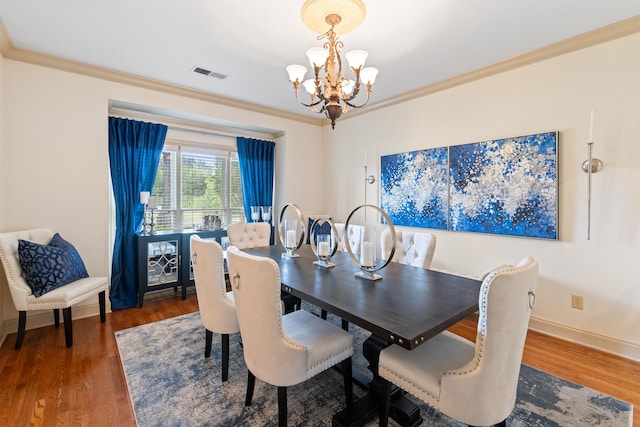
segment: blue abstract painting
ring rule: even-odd
[[[465,231],[553,239],[557,239],[558,198],[557,185],[557,131],[538,134],[448,147],[450,151],[450,230]]]
[[[447,229],[448,209],[448,152],[446,147],[382,156],[380,174],[381,186],[380,207],[388,214],[394,225],[420,227],[440,229]]]

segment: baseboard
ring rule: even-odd
[[[640,346],[635,344],[614,339],[582,330],[551,322],[531,317],[529,325],[529,329],[565,340],[609,353],[638,362],[640,362]]]
[[[1,322],[0,323],[0,348],[4,343],[4,342],[6,339],[8,334],[6,326],[7,321],[3,321]]]
[[[34,329],[47,326],[54,324],[53,310],[43,310],[39,311],[28,311],[27,318],[26,330]],[[99,302],[90,304],[76,305],[72,307],[72,319],[76,320],[89,317],[98,316],[100,313]],[[10,319],[6,319],[0,323],[0,346],[3,344],[9,334],[16,333],[18,329],[18,317]],[[106,304],[106,311],[108,314],[111,310],[110,303],[107,299]],[[61,323],[65,322],[61,314],[60,319]]]

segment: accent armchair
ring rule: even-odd
[[[223,250],[217,242],[212,240],[203,240],[197,235],[191,235],[190,240],[190,247],[197,297],[201,319],[205,330],[205,357],[210,357],[213,337],[213,332],[221,334],[221,342],[222,382],[228,381],[229,356],[229,338],[231,334],[240,332],[233,295],[231,291],[227,292],[225,279]]]
[[[538,263],[531,258],[524,258],[518,265],[500,268],[487,275],[483,282],[479,297],[479,320],[475,344],[448,331],[442,332],[411,352],[394,344],[381,351],[378,369],[379,375],[387,381],[384,393],[385,406],[380,416],[380,426],[387,426],[389,409],[391,382],[450,417],[470,425],[506,425],[505,421],[515,406],[520,367],[531,310],[535,302],[535,292],[538,276]]]
[[[27,312],[39,310],[53,310],[55,327],[59,327],[59,310],[63,309],[63,314],[66,346],[70,348],[73,344],[72,319],[72,306],[95,295],[99,296],[100,319],[103,324],[106,319],[106,309],[105,294],[108,287],[108,281],[106,277],[86,277],[78,279],[37,296],[25,279],[18,254],[19,240],[27,241],[37,245],[48,245],[54,236],[53,230],[41,228],[0,234],[0,257],[14,305],[19,314],[17,335],[15,348],[19,349],[23,342],[26,328]]]
[[[244,358],[248,369],[248,378],[245,405],[251,406],[256,377],[265,382],[278,387],[278,417],[280,427],[287,425],[287,387],[304,382],[338,363],[342,363],[346,404],[349,408],[353,402],[351,357],[353,353],[353,339],[350,334],[331,324],[320,319],[304,310],[298,310],[283,316],[279,298],[281,284],[278,264],[268,258],[249,255],[238,250],[234,247],[230,247],[227,252],[228,265],[232,288],[235,298],[238,317],[243,344]]]

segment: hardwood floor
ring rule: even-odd
[[[100,324],[98,316],[74,321],[74,346],[70,349],[65,348],[64,327],[56,329],[52,326],[27,331],[22,349],[14,350],[15,334],[9,335],[0,349],[0,426],[136,426],[135,420],[118,354],[114,331],[192,312],[198,309],[196,296],[191,292],[185,301],[171,291],[147,294],[143,309],[136,308],[108,313],[106,324]],[[529,365],[633,404],[635,409],[640,407],[640,364],[612,355],[530,331],[527,339],[523,362]],[[471,339],[475,338],[477,317],[471,316],[452,328],[454,332]],[[636,409],[633,426],[640,427],[640,419]]]

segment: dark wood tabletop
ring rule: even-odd
[[[336,267],[325,268],[312,264],[316,258],[309,245],[303,245],[297,252],[300,256],[296,258],[281,257],[285,250],[281,245],[244,249],[247,253],[269,257],[279,263],[282,289],[371,332],[379,338],[411,350],[464,318],[478,309],[478,299],[481,281],[454,275],[396,263],[392,262],[379,272],[382,280],[370,281],[354,276],[359,269],[345,252],[337,252],[331,260]]]

